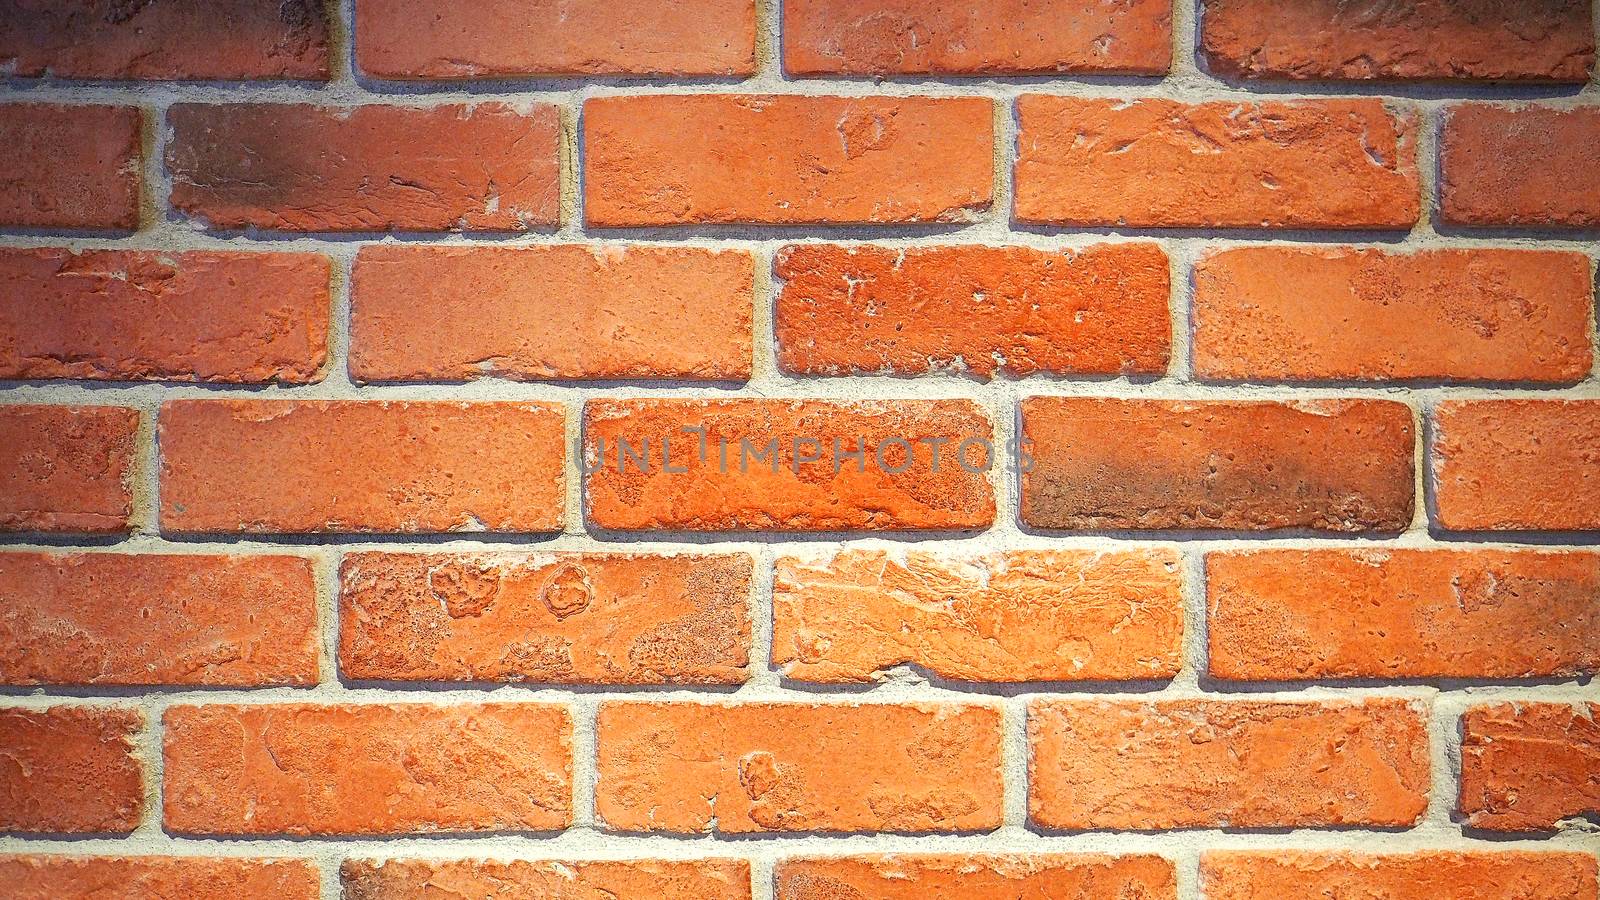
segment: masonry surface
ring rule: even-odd
[[[321,900],[473,897],[708,900],[1001,900],[1600,900],[1600,404],[1595,309],[1600,210],[1600,86],[1591,0],[625,0],[86,0],[0,3],[0,897]]]

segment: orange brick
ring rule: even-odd
[[[139,412],[121,407],[0,405],[0,517],[0,532],[19,531],[103,533],[126,531],[132,509],[131,483]]]
[[[1463,717],[1459,809],[1469,827],[1508,832],[1554,831],[1567,819],[1594,819],[1600,812],[1600,721],[1600,704],[1523,703],[1492,704],[1469,709]]]
[[[1559,108],[1533,105],[1507,106],[1464,104],[1448,108],[1443,115],[1440,154],[1440,210],[1445,223],[1473,226],[1513,226],[1535,228],[1592,228],[1600,225],[1600,109],[1592,107]]]
[[[1201,52],[1208,70],[1224,77],[1300,80],[1373,80],[1456,79],[1582,83],[1587,81],[1596,56],[1590,0],[1520,0],[1512,4],[1488,5],[1452,0],[1418,0],[1391,7],[1365,7],[1336,0],[1203,0]]]
[[[976,404],[964,400],[858,402],[744,399],[740,400],[592,400],[586,405],[584,431],[587,512],[589,521],[599,528],[625,530],[785,531],[967,529],[989,525],[996,507],[986,465],[1003,463],[987,456],[978,442],[992,440],[990,424]],[[956,456],[968,441],[965,466]],[[860,461],[845,457],[851,451],[865,451]]]
[[[438,897],[495,897],[510,900],[608,900],[624,898],[650,898],[654,900],[751,900],[750,864],[745,860],[719,859],[674,861],[651,860],[563,862],[523,861],[500,862],[480,860],[443,861],[419,860],[346,860],[341,868],[345,900],[408,900]]]
[[[554,404],[484,402],[180,400],[163,404],[160,423],[162,529],[180,533],[344,532],[437,533],[453,531],[530,532],[559,530],[564,503],[564,423],[562,409]]]
[[[868,74],[1021,75],[1066,72],[1164,74],[1171,64],[1171,0],[1142,0],[1113,4],[1081,0],[958,2],[928,2],[924,0],[788,0],[783,5],[784,69],[795,75]]]
[[[1600,664],[1600,554],[1481,550],[1356,550],[1270,551],[1212,554],[1206,558],[1210,673],[1226,679],[1283,681],[1320,678],[1510,678],[1593,674]]]
[[[340,664],[345,677],[376,680],[485,681],[603,684],[736,684],[746,681],[750,641],[749,596],[752,562],[748,554],[663,556],[606,554],[414,554],[356,553],[343,557],[340,600]]]
[[[561,127],[556,107],[540,104],[523,113],[509,104],[484,102],[470,106],[334,108],[300,104],[177,104],[167,112],[172,134],[165,161],[173,182],[171,206],[210,228],[279,230],[292,232],[475,231],[522,232],[559,223],[559,148]]]
[[[501,0],[461,3],[450,0],[366,0],[356,6],[356,55],[364,73],[385,78],[416,79],[597,75],[693,76],[748,75],[756,71],[755,46],[756,14],[754,0],[634,0],[623,6],[598,0],[565,0],[559,4]]]
[[[1030,818],[1035,825],[1053,829],[1158,830],[1201,827],[1274,828],[1363,825],[1393,827],[1416,825],[1426,808],[1429,779],[1429,744],[1422,705],[1395,698],[1352,702],[1285,703],[1254,701],[1031,701],[1028,711]]]
[[[1487,400],[1442,402],[1436,409],[1431,468],[1435,486],[1436,524],[1444,529],[1499,531],[1558,529],[1600,530],[1600,457],[1593,448],[1600,447],[1600,401]]]
[[[99,706],[57,706],[44,709],[0,709],[0,784],[0,831],[27,833],[128,834],[140,823],[143,807],[142,765],[134,747],[144,724],[143,714],[135,709]]]
[[[106,2],[31,3],[26,0],[0,1],[0,59],[8,62],[15,76],[108,79],[286,79],[327,80],[329,73],[329,28],[326,7],[315,0],[142,0],[132,3]]]
[[[323,705],[306,704],[174,706],[164,719],[164,825],[169,832],[198,835],[376,835],[555,830],[568,826],[571,816],[572,721],[566,708],[555,704]]]
[[[1596,900],[1596,863],[1592,856],[1575,853],[1523,852],[1428,852],[1400,855],[1322,852],[1212,852],[1202,855],[1201,870],[1202,889],[1207,900],[1259,900],[1263,898],[1315,897],[1338,898],[1381,897],[1385,900],[1479,900],[1488,896],[1528,898],[1532,900]]]
[[[62,900],[66,898],[124,897],[145,900],[237,900],[241,898],[269,898],[273,900],[317,900],[321,894],[316,864],[304,860],[203,857],[114,856],[59,856],[31,855],[0,857],[0,884],[6,884],[10,900]]]
[[[51,248],[0,251],[0,280],[8,289],[0,295],[0,377],[19,379],[66,379],[301,384],[319,380],[324,361],[330,312],[330,267],[326,257],[303,253],[84,251]]]
[[[137,555],[116,553],[66,554],[0,552],[0,592],[6,611],[0,614],[0,681],[6,684],[139,685],[310,685],[318,680],[316,589],[311,560],[281,556]]]
[[[0,228],[71,229],[126,231],[138,228],[140,221],[141,112],[134,107],[0,103],[0,146],[6,147],[5,161],[0,163]]]
[[[1180,668],[1183,622],[1179,558],[1174,552],[1151,550],[1117,553],[1081,551],[1016,551],[961,557],[914,551],[902,555],[879,550],[844,550],[817,561],[787,555],[776,560],[772,662],[792,679],[821,682],[869,682],[896,665],[913,664],[943,678],[967,681],[1018,682],[1171,678]]]
[[[1162,99],[1122,100],[1026,95],[1017,100],[1019,127],[1014,216],[1023,223],[1131,227],[1251,227],[1410,228],[1419,218],[1421,195],[1416,164],[1417,114],[1393,111],[1377,99],[1184,103]]]
[[[1339,532],[1400,531],[1411,522],[1413,507],[1413,434],[1411,410],[1398,402],[1374,400],[1314,400],[1286,402],[1200,401],[1034,397],[1021,402],[1023,435],[1031,443],[1032,469],[1022,474],[1021,519],[1038,528],[1087,530],[1228,529],[1248,531],[1294,528]]]
[[[986,830],[1001,825],[1000,714],[995,708],[975,705],[921,705],[755,703],[720,705],[607,702],[601,705],[597,724],[598,746],[597,815],[610,828],[626,832],[725,833],[808,831],[851,832],[908,832]]]
[[[516,379],[638,379],[743,380],[750,377],[752,364],[753,264],[749,251],[715,251],[683,247],[619,247],[594,245],[507,249],[368,246],[362,249],[354,265],[350,375],[360,381],[457,381],[489,376]]]
[[[1195,266],[1193,366],[1198,377],[1220,380],[1291,380],[1295,381],[1413,379],[1550,382],[1575,382],[1588,375],[1592,362],[1589,322],[1595,299],[1589,259],[1580,253],[1486,249],[1420,251],[1398,255],[1381,249],[1254,247],[1210,252]]]
[[[970,221],[990,206],[993,175],[993,103],[984,98],[703,95],[606,96],[584,103],[584,209],[589,225],[602,227],[732,223],[771,224],[877,224]]]
[[[1043,372],[1058,374],[1158,374],[1166,372],[1171,345],[1169,264],[1165,253],[1155,244],[1107,244],[1080,251],[1042,251],[1024,247],[961,246],[912,248],[807,244],[783,248],[776,258],[776,276],[783,281],[775,312],[779,364],[787,372],[824,375],[855,373],[918,375],[941,370],[967,371],[986,379],[998,371],[1014,377]]]
[[[926,900],[930,898],[962,898],[966,900],[1016,900],[1020,898],[1080,898],[1084,900],[1176,900],[1176,876],[1172,862],[1157,856],[1108,856],[1029,853],[1013,855],[928,855],[898,854],[857,857],[800,858],[780,861],[776,867],[776,900],[823,900],[827,898],[873,898],[877,900]]]

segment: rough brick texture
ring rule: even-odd
[[[375,105],[339,108],[294,104],[175,105],[167,113],[172,135],[165,162],[173,182],[171,204],[201,226],[224,230],[257,229],[297,232],[409,232],[468,231],[517,232],[553,226],[559,221],[558,150],[561,128],[555,107],[539,104],[522,113],[509,104],[484,102],[469,106],[439,106],[423,109]]]
[[[1039,528],[1083,530],[1224,529],[1234,530],[1307,529],[1335,532],[1401,531],[1411,520],[1413,507],[1413,432],[1411,411],[1399,402],[1362,400],[1269,402],[1128,400],[1033,397],[1021,402],[1023,437],[1031,443],[1034,465],[1022,475],[1021,515],[1024,523]],[[1127,453],[1130,445],[1141,448],[1137,456]]]
[[[598,745],[596,813],[608,827],[623,832],[724,833],[816,831],[833,832],[943,832],[993,829],[1001,825],[1000,720],[998,709],[975,705],[791,704],[753,703],[723,705],[608,702],[601,707],[596,728]]]
[[[305,860],[197,857],[121,856],[28,856],[0,857],[0,883],[7,884],[7,896],[15,900],[60,900],[64,898],[113,897],[146,900],[237,900],[242,897],[276,900],[316,900],[321,895],[317,867]]]
[[[1388,900],[1477,900],[1489,897],[1516,897],[1531,900],[1593,900],[1596,896],[1596,864],[1591,856],[1575,853],[1517,852],[1427,852],[1385,855],[1303,852],[1208,852],[1201,857],[1201,881],[1207,900],[1258,900],[1270,897],[1384,898]]]
[[[138,709],[102,706],[57,706],[46,709],[0,708],[0,792],[0,831],[45,834],[126,834],[138,826],[143,812],[142,765],[133,748],[145,721]]]
[[[1173,227],[1294,227],[1407,229],[1419,219],[1421,194],[1416,163],[1417,114],[1374,99],[1185,103],[1160,99],[1122,101],[1024,94],[1016,103],[1019,130],[1015,171],[1015,217],[1022,223],[1092,226]]]
[[[657,900],[751,900],[750,864],[741,860],[708,859],[691,861],[633,860],[622,862],[527,862],[390,860],[386,861],[346,860],[341,869],[345,900],[412,900],[419,897],[492,897],[510,900],[610,900],[614,898],[653,898]]]
[[[571,720],[566,708],[552,704],[455,704],[331,705],[304,704],[174,706],[165,713],[163,750],[165,763],[164,828],[175,833],[205,835],[385,835],[498,831],[540,831],[564,828],[571,819]]]
[[[276,532],[383,532],[402,533],[554,531],[560,527],[564,502],[563,412],[558,405],[538,403],[182,400],[164,404],[160,417],[162,528],[177,533]]]
[[[1471,531],[1570,530],[1600,530],[1600,404],[1600,400],[1487,400],[1442,402],[1435,411],[1431,463],[1435,486],[1436,524],[1443,529]]]
[[[1532,105],[1503,106],[1465,103],[1445,110],[1440,151],[1440,212],[1445,223],[1469,226],[1510,226],[1528,228],[1600,227],[1600,109],[1590,106],[1566,108]]]
[[[322,80],[329,76],[329,25],[326,7],[316,0],[87,0],[57,3],[4,0],[0,4],[0,65],[9,65],[14,76],[107,79],[291,79]]]
[[[1573,383],[1590,374],[1593,359],[1590,319],[1595,300],[1589,259],[1580,253],[1487,249],[1422,251],[1399,255],[1379,249],[1335,248],[1309,249],[1269,247],[1225,250],[1206,255],[1195,268],[1193,361],[1196,375],[1209,380],[1240,381],[1436,380]]]
[[[916,74],[987,75],[1069,73],[1162,74],[1171,64],[1171,0],[1139,0],[1111,5],[1090,0],[1054,0],[1038,3],[1016,0],[929,3],[924,0],[789,0],[783,4],[784,70],[793,75],[866,74]]]
[[[132,510],[131,482],[134,463],[135,433],[141,419],[137,410],[116,407],[0,405],[0,531],[104,533],[126,531]]]
[[[204,252],[172,253],[43,249],[0,252],[0,360],[0,377],[20,379],[77,379],[119,381],[176,381],[301,384],[316,381],[325,362],[330,302],[329,260],[316,254]]]
[[[797,681],[854,682],[871,680],[896,665],[911,664],[951,680],[1004,682],[1162,679],[1178,673],[1183,625],[1178,556],[1158,550],[1107,554],[1072,551],[1015,552],[962,556],[856,550],[817,560],[786,556],[777,560],[773,594],[774,617],[772,662]]]
[[[592,99],[584,103],[584,209],[589,225],[604,227],[734,223],[877,224],[968,221],[984,212],[991,202],[993,167],[993,103],[979,98],[657,95]]]
[[[1036,374],[1160,374],[1166,371],[1170,351],[1169,260],[1153,243],[1095,246],[1083,251],[1046,252],[1023,247],[949,247],[920,249],[802,245],[787,247],[778,254],[774,273],[782,283],[775,310],[779,365],[788,372],[819,375],[864,374],[920,375],[936,371],[969,372],[981,378]]]
[[[1462,719],[1461,769],[1459,810],[1469,826],[1497,832],[1534,832],[1555,830],[1564,820],[1593,820],[1600,812],[1600,703],[1506,703],[1470,708]]]
[[[162,555],[109,553],[63,554],[0,552],[0,681],[6,684],[266,686],[279,684],[308,685],[318,680],[316,592],[311,561],[289,556]]]
[[[1078,897],[1087,900],[1177,900],[1174,865],[1162,857],[1029,854],[986,856],[897,854],[862,857],[788,859],[776,866],[776,900],[822,900],[826,898],[874,898],[878,900],[920,900],[931,897],[960,897],[969,900],[1012,900],[1016,898]]]
[[[141,112],[134,107],[0,103],[0,144],[7,148],[0,166],[0,228],[129,231],[139,226]]]
[[[462,381],[486,376],[522,380],[672,379],[741,381],[750,377],[752,362],[753,261],[747,251],[600,246],[515,249],[368,247],[355,261],[350,372],[359,381]]]

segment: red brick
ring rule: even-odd
[[[40,405],[0,405],[0,517],[0,532],[11,531],[105,533],[127,531],[132,508],[131,482],[139,411],[120,407]]]
[[[795,75],[868,74],[1022,75],[1075,72],[1096,73],[1164,74],[1171,65],[1171,0],[1136,0],[1111,5],[1087,0],[928,2],[924,0],[788,0],[783,5],[784,68]]]
[[[584,103],[584,208],[588,224],[603,227],[691,224],[879,224],[972,221],[990,206],[993,180],[993,104],[985,98],[703,95],[606,96]]]
[[[359,381],[466,380],[487,376],[515,379],[630,379],[743,380],[751,377],[754,262],[749,251],[715,251],[685,247],[621,247],[594,245],[507,249],[443,247],[435,248],[374,246],[363,248],[354,265],[350,375]]]
[[[455,531],[532,532],[560,530],[564,504],[564,413],[556,404],[484,402],[180,400],[163,404],[160,423],[162,528],[177,533],[345,532],[436,533]]]
[[[325,256],[301,253],[86,251],[51,249],[0,250],[0,280],[8,289],[0,295],[0,377],[19,379],[65,379],[303,384],[321,379],[330,311],[330,266]]]
[[[1443,402],[1435,409],[1432,460],[1437,526],[1450,530],[1512,531],[1523,530],[1600,530],[1600,426],[1600,401],[1487,400]]]
[[[998,371],[1014,377],[1044,372],[1055,374],[1160,374],[1166,371],[1170,351],[1169,262],[1156,244],[1101,244],[1081,251],[1042,251],[1024,247],[961,246],[910,248],[810,244],[787,247],[777,254],[776,276],[783,281],[775,311],[779,366],[791,373],[827,375],[858,373],[917,375],[943,370],[966,371],[986,379]]]
[[[1351,826],[1403,827],[1417,824],[1426,808],[1429,779],[1429,744],[1423,706],[1396,698],[1349,702],[1286,703],[1255,701],[1096,701],[1034,700],[1028,708],[1030,819],[1036,825],[1053,829],[1164,830],[1178,828],[1269,828]]]
[[[1589,228],[1600,226],[1600,107],[1558,108],[1532,105],[1500,106],[1485,104],[1463,104],[1448,108],[1443,115],[1440,155],[1440,208],[1444,222],[1472,226],[1566,227]]]
[[[1500,5],[1448,0],[1423,0],[1388,6],[1351,4],[1342,0],[1203,0],[1200,51],[1209,71],[1224,77],[1300,80],[1383,80],[1452,79],[1581,83],[1587,81],[1596,56],[1590,0],[1526,0]]]
[[[993,490],[985,466],[993,462],[978,443],[968,444],[964,467],[955,456],[964,441],[991,441],[991,426],[977,405],[965,400],[836,402],[805,400],[592,400],[585,407],[584,439],[587,519],[599,528],[620,530],[793,531],[968,529],[990,525],[995,513]],[[857,449],[866,454],[859,463],[844,456]],[[649,457],[641,464],[635,455],[643,449]]]
[[[127,231],[140,225],[141,112],[133,107],[0,103],[0,145],[7,149],[0,165],[0,227]]]
[[[356,50],[358,66],[367,74],[385,78],[418,79],[599,75],[688,76],[749,75],[756,71],[755,44],[756,16],[754,0],[635,0],[622,6],[597,0],[566,0],[560,3],[529,3],[524,0],[481,0],[469,4],[444,0],[365,0],[356,6]]]
[[[736,684],[746,681],[750,641],[749,594],[753,563],[747,554],[662,556],[607,554],[414,554],[358,553],[343,557],[340,600],[340,665],[345,677],[376,680],[497,681],[597,684]]]
[[[559,145],[562,131],[555,106],[537,104],[525,113],[506,103],[484,103],[423,108],[376,106],[337,108],[298,104],[175,104],[167,115],[172,134],[165,160],[173,181],[171,205],[209,228],[278,230],[295,232],[472,231],[522,232],[559,223]]]
[[[1593,674],[1600,664],[1600,554],[1486,550],[1291,550],[1211,554],[1206,558],[1210,673],[1226,679],[1282,681],[1322,678],[1509,678]]]
[[[1292,528],[1339,532],[1401,531],[1411,522],[1414,498],[1412,414],[1404,404],[1383,400],[1207,401],[1033,397],[1021,401],[1022,427],[1034,465],[1022,474],[1021,519],[1037,528],[1086,530],[1223,529],[1252,531]]]
[[[1001,825],[1000,716],[997,709],[976,705],[937,705],[750,703],[731,705],[606,702],[600,708],[597,725],[598,763],[595,812],[607,827],[625,832],[724,833],[811,831],[844,832],[903,832],[989,830]]]
[[[81,0],[59,3],[0,0],[0,64],[8,64],[15,76],[108,79],[288,79],[327,80],[329,73],[329,25],[325,6],[316,0],[140,0],[132,3],[115,0]]]
[[[31,855],[0,857],[0,883],[9,884],[7,896],[15,900],[62,900],[66,898],[125,898],[143,900],[237,900],[244,897],[265,900],[317,900],[321,893],[316,864],[305,860],[204,857],[110,856],[57,856]]]
[[[1082,900],[1176,900],[1176,878],[1173,863],[1158,856],[1111,856],[1028,853],[1011,855],[930,855],[898,854],[855,857],[798,858],[780,861],[776,867],[776,900],[817,900],[853,898],[881,900],[926,900],[930,898],[962,898],[966,900],[1017,900],[1021,898],[1078,898]]]
[[[552,830],[567,827],[571,817],[571,718],[565,707],[555,705],[454,703],[448,706],[417,704],[320,706],[311,704],[174,706],[164,718],[164,825],[169,832],[202,835],[381,835]]]
[[[1019,127],[1014,217],[1022,223],[1138,227],[1241,227],[1410,228],[1419,218],[1421,197],[1416,162],[1417,114],[1393,110],[1377,99],[1184,103],[1162,99],[1123,100],[1026,95],[1017,100]]]
[[[46,709],[0,709],[0,828],[0,832],[41,833],[128,834],[139,824],[143,809],[142,766],[134,747],[144,724],[143,714],[135,709],[111,707],[57,706]]]
[[[1589,259],[1580,253],[1488,249],[1419,251],[1401,254],[1378,249],[1255,247],[1209,252],[1195,267],[1193,360],[1198,377],[1221,380],[1288,380],[1292,381],[1418,379],[1575,383],[1589,373],[1592,361],[1590,318],[1594,297]]]
[[[1387,900],[1483,900],[1488,897],[1523,898],[1527,900],[1596,900],[1596,863],[1592,856],[1576,853],[1524,852],[1425,852],[1402,855],[1293,851],[1271,852],[1209,852],[1202,855],[1201,870],[1202,889],[1207,900],[1259,900],[1263,898],[1383,898]]]
[[[748,861],[731,859],[595,861],[574,862],[556,861],[418,860],[346,860],[341,868],[345,900],[413,900],[417,898],[476,897],[509,900],[623,900],[629,898],[660,900],[751,900],[751,875]]]
[[[10,684],[137,685],[310,685],[318,679],[316,588],[311,560],[280,556],[139,555],[114,553],[15,553],[0,553],[0,682]]]
[[[1569,819],[1596,819],[1600,810],[1600,703],[1503,703],[1470,708],[1463,717],[1459,809],[1469,827],[1508,832],[1552,831]]]
[[[821,682],[859,682],[877,679],[891,667],[910,663],[944,678],[966,681],[1019,682],[1171,678],[1180,668],[1183,619],[1178,555],[1164,550],[1105,553],[1085,551],[1015,551],[974,556],[953,556],[914,551],[899,555],[880,550],[845,550],[816,561],[787,555],[776,560],[772,662],[792,679]]]

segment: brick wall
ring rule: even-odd
[[[1600,186],[1596,14],[1589,1],[1346,3],[1333,0],[627,0],[342,0],[0,3],[0,725],[0,894],[8,898],[621,897],[740,900],[1080,897],[1095,900],[1595,900],[1600,831],[1600,418],[1594,309]],[[778,452],[740,473],[714,463],[743,439]],[[647,472],[618,452],[645,439],[657,458]]]

